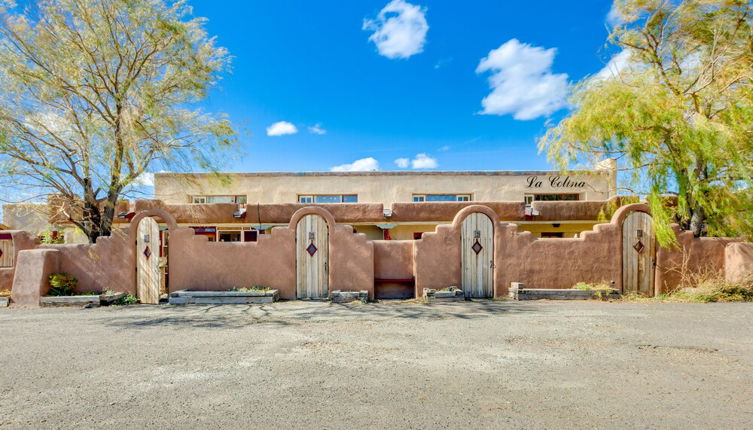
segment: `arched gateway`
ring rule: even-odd
[[[296,225],[296,257],[297,297],[313,299],[327,297],[329,288],[329,230],[327,221],[321,216],[314,214],[303,215]]]
[[[160,296],[161,275],[160,262],[160,240],[159,227],[155,219],[151,217],[144,217],[139,223],[137,227],[136,253],[137,275],[137,296],[141,303],[148,304],[158,304]]]
[[[494,271],[494,228],[492,220],[484,213],[475,212],[468,215],[461,224],[461,287],[467,297],[484,298],[493,297]]]
[[[644,212],[635,211],[626,216],[622,224],[622,247],[623,281],[622,288],[624,293],[635,293],[652,297],[654,290],[655,235],[651,216]]]

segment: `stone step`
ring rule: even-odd
[[[330,296],[330,300],[334,303],[346,303],[356,301],[361,301],[368,300],[368,290],[354,291],[346,291],[336,290],[331,292]]]
[[[588,300],[600,298],[599,293],[604,294],[599,290],[584,290],[562,289],[511,289],[510,293],[510,297],[516,300],[536,300],[540,299],[553,300]],[[606,298],[611,299],[616,299],[620,297],[619,291],[612,289]]]
[[[193,291],[183,290],[172,292],[169,297],[169,304],[175,305],[196,304],[254,304],[273,303],[279,299],[279,291],[275,289],[271,289],[266,291],[252,291],[248,292],[226,291]]]
[[[41,306],[53,307],[56,306],[99,306],[100,302],[100,298],[99,295],[83,295],[79,296],[47,296],[40,299]]]

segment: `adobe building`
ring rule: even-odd
[[[212,241],[253,241],[261,234],[268,234],[273,227],[287,225],[288,220],[272,212],[264,214],[275,206],[284,207],[307,205],[327,207],[338,223],[351,225],[356,232],[365,234],[369,240],[407,240],[420,238],[423,233],[434,231],[437,225],[452,221],[461,208],[481,202],[495,207],[502,221],[516,221],[521,231],[529,231],[537,238],[571,238],[591,229],[598,221],[599,210],[564,214],[560,220],[554,212],[542,217],[534,203],[555,201],[603,203],[617,196],[614,163],[609,163],[599,169],[564,173],[556,171],[352,172],[253,173],[202,174],[155,173],[154,198],[169,211],[185,214],[178,217],[179,226],[193,227],[197,234],[205,235]],[[220,204],[238,206],[233,219],[219,215],[213,216],[199,207]]]

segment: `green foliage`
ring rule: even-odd
[[[0,180],[19,188],[27,188],[37,195],[55,196],[60,205],[55,214],[75,224],[93,241],[99,236],[110,234],[118,200],[134,186],[141,175],[156,168],[214,170],[223,157],[220,152],[235,143],[235,134],[228,120],[221,115],[210,115],[192,105],[203,99],[229,65],[229,53],[206,34],[204,19],[191,16],[191,9],[185,1],[153,0],[42,0],[20,5],[0,0],[0,137]]]
[[[49,296],[68,296],[72,295],[74,289],[78,283],[77,279],[68,273],[62,272],[61,273],[57,273],[49,275],[49,281],[50,289],[48,293]]]
[[[548,130],[539,147],[564,169],[573,163],[596,162],[606,157],[618,158],[620,169],[630,173],[625,187],[636,193],[646,196],[653,213],[658,241],[666,247],[676,240],[669,224],[675,221],[698,236],[704,233],[742,235],[753,235],[753,76],[753,54],[750,45],[752,5],[746,0],[686,0],[682,2],[651,0],[618,0],[614,6],[625,22],[612,30],[609,41],[622,50],[621,57],[625,64],[617,74],[614,64],[606,69],[613,72],[586,78],[575,86],[571,102],[575,108],[573,114]],[[666,193],[677,194],[676,203],[662,197]]]
[[[49,228],[43,232],[39,234],[40,243],[45,244],[64,244],[64,237],[62,233],[53,234],[52,230]]]
[[[593,298],[605,300],[609,297],[613,290],[611,286],[607,284],[603,283],[593,283],[579,282],[571,288],[574,289],[584,291],[593,291]]]
[[[138,298],[130,294],[126,294],[126,295],[120,298],[113,303],[116,305],[130,305],[138,303]]]
[[[247,287],[234,287],[230,289],[230,291],[237,292],[265,292],[270,290],[271,288],[265,286],[257,285],[253,285],[255,286]]]

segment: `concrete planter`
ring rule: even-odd
[[[428,302],[445,302],[460,301],[465,300],[464,292],[462,290],[455,287],[450,287],[447,289],[438,290],[425,288],[423,290],[423,298]]]
[[[0,308],[9,306],[10,297],[0,297]]]
[[[346,303],[356,301],[368,301],[368,291],[364,290],[358,291],[346,291],[336,290],[331,292],[330,296],[330,300],[335,303]]]
[[[525,288],[524,284],[512,282],[509,292],[510,299],[519,300],[568,300],[617,299],[621,296],[616,289],[606,290],[589,290],[567,289],[529,289]]]
[[[40,305],[44,307],[73,306],[83,307],[86,306],[91,307],[100,305],[100,296],[96,295],[81,295],[79,296],[51,296],[41,297],[40,301]]]
[[[244,292],[232,291],[197,291],[181,290],[170,293],[169,298],[169,304],[177,305],[190,304],[246,304],[273,303],[279,299],[279,291],[276,289]]]

